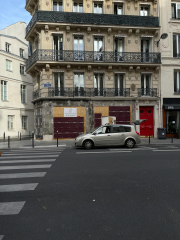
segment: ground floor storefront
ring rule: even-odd
[[[122,100],[105,100],[101,99],[86,99],[76,100],[78,99],[68,100],[63,99],[55,100],[47,100],[37,101],[35,104],[35,135],[37,139],[50,140],[58,138],[61,139],[71,139],[77,137],[81,133],[86,133],[91,131],[95,128],[101,125],[107,124],[129,124],[134,122],[140,119],[147,119],[140,126],[136,126],[136,130],[139,132],[142,137],[149,137],[149,133],[151,137],[156,137],[156,132],[159,122],[159,103],[157,99],[151,100],[137,100],[137,98],[134,98]]]

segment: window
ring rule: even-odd
[[[125,132],[131,132],[131,127],[128,127],[124,126]]]
[[[149,74],[142,74],[141,77],[141,94],[145,96],[149,96],[150,95],[151,81],[151,75]]]
[[[60,73],[54,73],[54,84],[55,90],[54,95],[57,96],[64,96],[64,73],[62,72]]]
[[[180,93],[180,71],[175,70],[174,73],[174,93]]]
[[[97,131],[96,129],[96,134],[107,134],[111,132],[110,127],[111,126],[103,126],[105,127],[100,127]]]
[[[1,100],[7,101],[7,81],[5,81],[1,80]]]
[[[12,71],[12,62],[8,60],[6,60],[6,70],[8,71]]]
[[[150,6],[146,5],[140,5],[140,16],[150,16]]]
[[[21,85],[21,103],[26,103],[26,85]]]
[[[14,130],[14,116],[12,115],[8,115],[8,130]]]
[[[125,132],[124,127],[122,126],[114,126],[113,129],[113,133]]]
[[[103,5],[100,3],[94,3],[94,13],[102,14],[103,12]]]
[[[114,84],[115,90],[115,96],[124,96],[124,74],[115,74],[115,80]]]
[[[74,88],[75,96],[84,96],[85,92],[84,85],[84,73],[74,73]]]
[[[122,4],[118,5],[120,4],[116,5],[118,4],[114,4],[114,14],[117,15],[123,15],[123,5]]]
[[[172,18],[177,19],[179,19],[180,17],[180,3],[171,3]]]
[[[27,130],[27,116],[22,116],[22,129]]]
[[[103,61],[104,59],[104,55],[103,48],[104,50],[103,45],[103,37],[95,37],[94,40],[94,60],[97,61]]]
[[[114,50],[115,54],[114,52],[115,61],[124,61],[124,52],[123,54],[124,50],[124,38],[120,38],[116,37],[114,39]]]
[[[74,12],[83,12],[83,3],[78,3],[74,2],[73,11]]]
[[[9,43],[5,43],[5,46],[6,52],[10,52],[10,44]]]
[[[103,96],[104,94],[104,83],[103,74],[95,74],[94,77],[94,95],[97,96]]]
[[[53,2],[53,11],[61,11],[62,13],[63,9],[63,5],[62,2],[54,1]]]
[[[83,52],[84,48],[84,44],[83,37],[81,36],[76,36],[78,37],[74,37],[74,60],[77,61],[75,60],[79,61],[83,61],[84,59],[84,50]]]
[[[173,57],[178,57],[179,59],[180,55],[180,35],[173,35]]]
[[[24,55],[24,50],[20,48],[20,57],[22,57],[23,59]]]
[[[20,74],[24,75],[25,73],[25,66],[21,64],[20,65]]]

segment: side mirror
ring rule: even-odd
[[[93,135],[97,135],[97,132],[94,132]]]

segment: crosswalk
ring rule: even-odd
[[[38,185],[38,179],[43,177],[47,174],[47,170],[51,168],[52,165],[57,159],[65,148],[64,146],[57,148],[52,148],[46,147],[48,148],[28,149],[22,149],[7,151],[3,151],[0,157],[0,180],[6,181],[7,180],[9,184],[0,184],[0,193],[3,200],[3,193],[8,193],[28,191],[32,191],[36,189]],[[17,201],[13,202],[5,201],[0,203],[0,215],[12,215],[19,214],[27,201]],[[36,182],[34,184],[30,181],[34,178]],[[4,235],[0,235],[0,240],[3,240]],[[21,183],[17,183],[16,180],[21,181]],[[29,183],[26,182],[29,181]]]

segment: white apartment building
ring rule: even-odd
[[[167,33],[169,37],[160,40],[161,44],[160,45],[162,57],[161,78],[161,97],[162,115],[162,119],[163,127],[167,129],[167,136],[170,137],[173,133],[175,138],[175,136],[177,129],[180,125],[180,1],[178,0],[175,1],[171,0],[160,0],[160,17],[161,33]]]
[[[32,97],[33,85],[33,81],[30,75],[26,74],[25,64],[28,57],[28,43],[25,39],[26,22],[18,22],[0,31],[0,82],[1,86],[0,97],[0,138],[3,138],[4,131],[6,136],[18,136],[18,132],[24,135],[29,134],[29,131],[34,131],[34,115],[33,104],[31,103]]]

